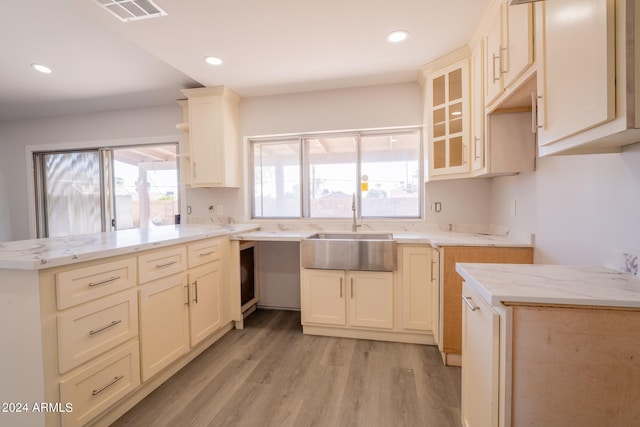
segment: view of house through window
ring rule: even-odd
[[[37,237],[51,237],[135,228],[144,228],[175,223],[179,213],[178,190],[177,144],[163,144],[130,147],[110,148],[56,152],[34,153],[37,217]]]
[[[364,217],[393,218],[413,218],[421,216],[422,192],[421,134],[419,129],[400,129],[375,132],[356,132],[344,134],[333,134],[305,135],[297,138],[283,139],[254,139],[250,140],[253,181],[252,213],[254,218],[346,218],[352,216],[352,206],[354,194],[359,214]]]

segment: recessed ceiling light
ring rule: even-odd
[[[49,74],[53,73],[52,72],[52,69],[48,67],[41,64],[34,63],[30,65],[36,70],[42,73]]]
[[[409,34],[408,32],[403,30],[398,30],[400,31],[395,31],[387,35],[387,40],[390,42],[395,43],[403,41],[407,38]]]
[[[211,56],[208,56],[204,58],[205,62],[206,62],[211,65],[221,65],[223,61],[219,58]]]

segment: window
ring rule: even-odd
[[[354,195],[359,216],[367,218],[417,218],[421,216],[422,196],[422,176],[421,131],[417,128],[332,134],[316,134],[285,138],[258,138],[249,140],[252,166],[252,218],[351,218]]]
[[[178,193],[177,144],[163,144],[159,145],[34,153],[36,195],[37,237],[51,237],[136,228],[143,228],[174,223],[179,212]]]

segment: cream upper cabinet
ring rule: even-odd
[[[619,151],[619,147],[639,140],[638,123],[638,86],[635,82],[640,75],[633,65],[637,63],[639,46],[632,41],[638,39],[638,25],[640,13],[634,3],[621,0],[557,0],[537,5],[538,36],[537,41],[542,54],[538,68],[538,142],[540,155]]]
[[[469,173],[469,134],[470,119],[469,96],[469,60],[468,49],[464,48],[427,66],[427,75],[424,86],[425,94],[425,120],[428,136],[428,180],[444,176]]]
[[[483,91],[484,87],[483,80],[484,75],[483,68],[484,43],[481,39],[472,50],[470,63],[471,85],[471,127],[472,131],[471,140],[471,167],[472,171],[477,171],[482,170],[485,166],[485,139],[484,128],[485,124],[484,101]]]
[[[504,71],[504,87],[510,87],[534,62],[534,23],[533,4],[509,5],[509,0],[503,4],[503,30],[507,36],[503,43],[506,48],[503,52]]]
[[[508,0],[496,3],[490,15],[486,36],[485,79],[485,102],[488,107],[506,91],[519,84],[518,79],[534,64],[534,26],[532,5],[528,4],[510,6]]]
[[[301,274],[302,316],[303,325],[314,324],[363,328],[390,329],[394,327],[394,301],[393,272],[378,272],[308,269],[302,269]]]
[[[462,292],[462,328],[464,332],[462,338],[462,370],[461,417],[462,425],[466,427],[485,426],[498,426],[499,378],[499,337],[500,318],[498,314],[469,288],[465,285]]]
[[[239,97],[229,89],[222,86],[214,87],[182,90],[183,94],[188,98],[187,106],[188,126],[183,125],[178,126],[185,130],[185,135],[188,140],[188,156],[187,173],[190,185],[194,187],[239,187],[241,176],[240,140],[239,135],[238,111]]]
[[[500,3],[490,19],[491,24],[486,35],[486,60],[485,83],[484,87],[485,93],[485,101],[488,105],[498,96],[502,93],[504,86],[503,72],[504,66],[504,51],[502,39],[503,30],[502,11],[503,5]]]

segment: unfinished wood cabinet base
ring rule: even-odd
[[[640,316],[640,310],[598,307],[528,306],[512,306],[511,426],[532,425],[557,426],[578,425],[584,427],[595,427],[608,425],[625,426],[638,425],[640,418]]]

